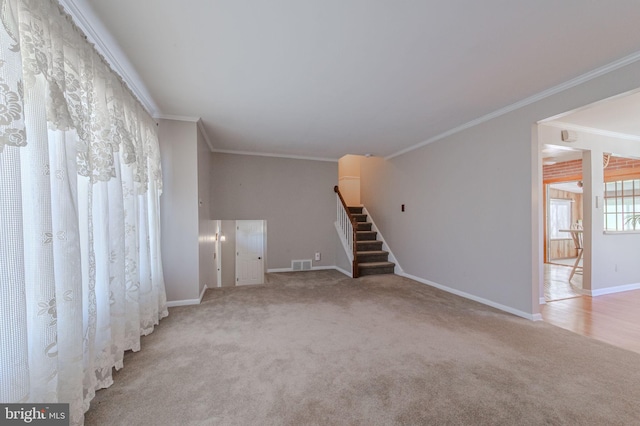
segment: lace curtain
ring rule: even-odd
[[[112,384],[112,370],[122,368],[124,350],[140,350],[140,336],[150,333],[167,311],[160,253],[159,197],[161,192],[160,158],[155,123],[55,0],[0,0],[0,243],[0,402],[69,402],[72,424],[81,424],[96,390]]]

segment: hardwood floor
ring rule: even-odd
[[[541,308],[544,321],[579,334],[597,339],[619,347],[640,353],[640,289],[595,297],[583,296],[549,302]]]
[[[577,272],[569,283],[569,277],[573,268],[567,264],[547,264],[544,265],[544,297],[546,302],[582,296],[581,295],[582,281],[582,275]]]

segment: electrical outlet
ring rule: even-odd
[[[320,252],[316,252],[315,255],[315,261],[320,261],[321,259],[321,254]]]

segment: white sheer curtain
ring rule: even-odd
[[[150,333],[167,311],[160,253],[159,197],[161,192],[160,161],[155,123],[55,0],[0,0],[0,243],[0,402],[69,402],[73,424],[81,424],[96,390],[112,384],[112,370],[122,368],[124,350],[140,350],[140,336]]]

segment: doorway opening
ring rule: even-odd
[[[583,150],[553,144],[546,129],[541,128],[539,133],[541,137],[542,177],[542,203],[543,262],[544,277],[540,292],[541,300],[545,302],[582,296],[583,292],[583,237],[582,233],[584,222],[583,171]]]
[[[640,270],[636,255],[640,250],[640,204],[640,123],[637,119],[637,112],[640,108],[640,89],[537,122],[533,132],[534,149],[538,155],[534,158],[536,183],[534,191],[536,202],[533,230],[535,236],[534,247],[534,295],[539,295],[541,317],[545,321],[577,333],[633,350],[640,335],[636,313],[638,306],[621,301],[625,298],[638,298],[640,293]],[[571,262],[579,252],[578,245],[582,248],[582,275],[576,274],[569,280],[578,295],[565,298],[545,298],[545,284],[554,268],[563,268],[567,281],[572,267],[562,264]],[[581,202],[577,190],[571,191],[564,185],[578,186],[581,181]],[[572,234],[580,235],[583,240],[576,245]],[[575,208],[582,203],[582,212]]]

